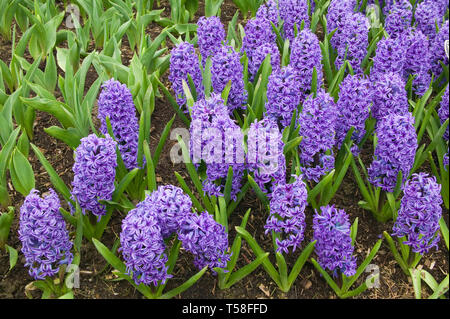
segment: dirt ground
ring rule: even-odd
[[[191,299],[216,298],[256,299],[260,298],[293,299],[333,299],[338,298],[310,262],[307,262],[289,293],[282,293],[261,266],[254,272],[227,290],[220,290],[215,277],[209,270],[194,286],[175,298]],[[105,261],[92,244],[84,241],[81,254],[80,275],[80,288],[74,289],[75,297],[88,299],[143,298],[127,281],[117,281]],[[362,198],[350,168],[332,203],[339,208],[344,208],[352,221],[358,216],[359,224],[355,252],[359,265],[363,260],[385,230],[391,232],[392,222],[381,224],[375,221],[370,212],[364,210],[356,204]],[[407,299],[414,298],[414,292],[409,278],[405,276],[393,257],[385,240],[372,263],[378,265],[380,270],[380,287],[367,290],[356,298],[371,299]],[[38,146],[67,185],[71,185],[72,179],[73,151],[63,143],[49,136],[44,132],[45,128],[59,123],[47,113],[37,112],[34,131],[34,138],[31,142]],[[244,199],[231,217],[229,239],[231,245],[236,234],[234,227],[240,224],[243,214],[251,207],[252,212],[246,229],[256,238],[263,249],[268,252],[273,252],[272,238],[264,235],[264,225],[268,216],[253,192],[249,191]],[[19,259],[15,268],[8,273],[8,255],[0,251],[0,299],[25,298],[25,286],[32,281],[24,265],[24,256],[19,252]],[[441,282],[449,272],[449,254],[442,239],[438,251],[434,251],[423,257],[420,265],[432,274],[437,281]],[[172,165],[168,154],[175,141],[168,141],[162,153],[161,158],[156,170],[158,184],[171,184],[179,186],[173,171],[179,172],[184,178],[188,176],[184,164]],[[175,113],[166,98],[158,98],[152,118],[151,151],[155,149],[165,125]],[[177,286],[198,271],[193,264],[191,255],[182,250],[171,279],[167,286],[166,291]],[[123,215],[115,212],[101,241],[110,248],[120,234]],[[51,185],[48,175],[34,154],[30,152],[30,161],[36,176],[36,187],[44,193]],[[19,210],[24,198],[10,187],[16,214],[8,244],[20,251],[21,245],[17,235]],[[228,23],[236,12],[236,8],[231,0],[226,0],[222,7],[221,18],[224,23]],[[237,268],[244,266],[256,258],[244,240]],[[11,42],[4,40],[0,35],[0,57],[5,63],[9,63]],[[304,245],[312,240],[312,208],[308,207],[306,212],[308,228],[305,234]],[[127,65],[132,56],[126,41],[122,41],[123,63]],[[370,164],[372,151],[370,143],[366,143],[362,156],[366,165]],[[93,69],[86,82],[86,89],[95,81],[97,75]],[[288,266],[292,267],[299,251],[287,257]],[[157,34],[162,28],[156,24],[150,26],[150,34]],[[185,127],[184,123],[177,117],[172,128]],[[443,207],[443,214],[448,225],[448,211]],[[426,298],[431,292],[424,286],[423,294]],[[363,274],[356,284],[360,283],[370,274]],[[167,73],[162,79],[168,87]],[[167,1],[161,1],[161,7],[167,6]],[[202,16],[203,5],[196,16]],[[274,255],[269,256],[275,265]]]

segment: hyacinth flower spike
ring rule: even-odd
[[[369,288],[375,287],[379,281],[379,273],[366,279],[361,285],[354,289],[350,290],[352,286],[369,265],[377,253],[382,243],[382,239],[378,240],[363,262],[357,268],[356,258],[353,254],[357,234],[358,222],[358,217],[351,226],[350,224],[349,217],[343,209],[338,209],[333,206],[320,207],[320,212],[316,211],[314,218],[313,224],[314,233],[313,238],[316,242],[315,249],[317,260],[311,257],[311,262],[324,278],[328,284],[334,291],[338,297],[343,299],[357,296]],[[333,272],[331,277],[328,273],[327,269]],[[339,271],[341,274],[340,278],[338,275]]]
[[[272,192],[270,201],[268,205],[269,215],[265,227],[265,233],[272,235],[273,243],[278,269],[273,265],[269,259],[264,259],[262,262],[263,267],[282,292],[288,292],[299,275],[305,263],[314,249],[315,241],[310,243],[303,248],[301,253],[295,262],[290,272],[288,272],[288,266],[284,256],[293,252],[301,247],[304,235],[305,225],[305,215],[304,211],[307,205],[307,191],[305,183],[302,180],[302,176],[293,176],[294,182],[290,184],[283,183],[277,184]],[[257,258],[263,258],[268,255],[260,246],[255,238],[247,231],[241,227],[236,227],[238,234],[244,238],[250,246]]]
[[[442,200],[440,192],[442,186],[437,184],[435,176],[431,177],[427,174],[422,172],[414,175],[405,183],[400,208],[397,213],[393,229],[392,236],[398,237],[399,252],[391,236],[386,231],[383,233],[396,260],[406,275],[410,276],[410,270],[416,268],[423,255],[429,253],[432,248],[438,249],[438,243],[440,239],[439,231],[440,227],[439,222],[442,216],[442,210],[441,208]]]
[[[26,198],[20,210],[19,238],[22,243],[22,252],[26,258],[25,266],[29,268],[29,275],[35,279],[31,285],[43,291],[42,298],[73,298],[72,286],[65,281],[65,275],[70,266],[77,266],[78,261],[74,261],[74,257],[72,251],[73,243],[70,239],[65,220],[59,211],[61,206],[59,199],[56,193],[53,189],[49,189],[49,193],[45,196],[41,197],[38,191],[33,189]],[[28,298],[32,298],[30,284],[26,289],[26,294]]]

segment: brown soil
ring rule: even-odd
[[[251,274],[227,290],[220,290],[213,274],[209,271],[192,287],[177,297],[186,299],[209,298],[229,298],[248,299],[267,298],[290,299],[333,299],[337,298],[332,290],[311,264],[307,262],[289,293],[282,293],[261,266]],[[81,280],[79,289],[74,289],[75,298],[103,299],[126,298],[142,298],[141,294],[125,281],[118,281],[105,261],[92,244],[84,241],[81,254]],[[355,253],[359,264],[363,261],[369,251],[385,230],[389,232],[392,228],[392,222],[381,224],[375,221],[370,213],[360,208],[356,203],[362,198],[350,168],[332,203],[339,208],[344,208],[349,215],[352,222],[358,216],[359,224]],[[405,276],[393,257],[385,241],[372,263],[380,267],[380,288],[369,289],[356,298],[373,299],[393,299],[414,298],[414,292],[409,278]],[[66,184],[70,187],[72,179],[73,151],[63,143],[50,137],[44,132],[44,128],[60,124],[47,113],[37,112],[33,143],[39,147]],[[271,236],[264,236],[264,225],[267,217],[267,213],[253,192],[249,191],[245,198],[231,217],[229,239],[231,244],[236,234],[234,227],[240,224],[243,214],[251,207],[252,212],[246,229],[255,237],[264,250],[271,253],[270,259],[275,265]],[[8,271],[8,255],[0,251],[0,299],[9,298],[25,298],[25,286],[32,281],[24,265],[24,258],[21,253],[16,266],[12,271]],[[169,151],[176,142],[168,140],[156,170],[158,184],[178,184],[173,171],[179,172],[189,182],[188,176],[184,164],[173,165],[170,160]],[[449,272],[448,251],[441,239],[439,251],[433,251],[422,259],[420,265],[434,276],[440,283]],[[152,119],[151,150],[155,149],[165,124],[173,117],[174,111],[165,98],[158,98]],[[177,286],[198,271],[193,265],[191,255],[181,250],[173,275],[167,286],[166,291]],[[24,198],[10,187],[16,214],[8,244],[20,251],[21,245],[17,232],[19,211]],[[36,175],[36,187],[44,193],[51,185],[47,173],[31,150],[29,159]],[[110,248],[120,235],[123,214],[115,213],[101,241]],[[244,266],[256,258],[244,240],[237,268]],[[231,0],[226,0],[222,6],[221,17],[226,25],[237,11]],[[6,63],[10,63],[10,43],[0,37],[0,58]],[[312,218],[314,211],[307,207],[307,228],[304,243],[310,242],[312,238]],[[133,55],[125,38],[122,42],[122,57],[126,66]],[[367,143],[362,153],[364,161],[368,166],[371,159],[371,146]],[[158,24],[152,24],[149,31],[153,38],[163,29]],[[95,80],[98,74],[92,69],[86,82],[86,90]],[[287,257],[288,266],[292,266],[299,253],[298,251]],[[184,123],[177,117],[172,128],[185,127]],[[423,296],[428,296],[431,292],[423,286]],[[448,224],[448,210],[444,209],[443,213]],[[202,3],[196,17],[203,15]],[[167,1],[161,1],[161,6],[169,8]],[[368,274],[362,276],[356,284],[360,284]],[[167,84],[167,75],[163,75],[163,82]],[[39,297],[39,293],[33,292],[34,297]],[[172,46],[168,40],[167,45]]]

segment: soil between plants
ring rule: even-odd
[[[220,290],[217,284],[217,279],[209,270],[194,286],[175,298],[192,299],[214,298],[253,299],[331,299],[338,298],[310,262],[307,262],[288,294],[281,292],[262,267],[258,267],[254,272],[227,290]],[[127,281],[118,281],[108,265],[92,244],[84,240],[81,254],[80,275],[80,287],[74,290],[75,298],[89,299],[144,298]],[[352,222],[358,216],[359,222],[355,253],[359,265],[385,230],[391,232],[392,222],[381,224],[375,221],[370,212],[364,210],[357,205],[362,198],[350,168],[341,186],[331,203],[346,210]],[[21,244],[17,234],[20,207],[24,200],[23,196],[14,191],[9,181],[12,203],[16,210],[16,216],[12,227],[8,244],[19,251],[19,259],[16,266],[10,272],[8,255],[0,251],[0,299],[16,299],[25,298],[25,288],[32,280],[24,266],[24,257],[20,252]],[[356,298],[371,299],[405,299],[414,298],[414,292],[410,281],[397,264],[384,240],[381,248],[372,263],[380,267],[380,287],[367,290]],[[63,143],[51,137],[44,132],[44,128],[60,124],[47,113],[37,112],[32,143],[39,147],[66,184],[70,187],[72,180],[73,151]],[[234,227],[239,225],[244,214],[250,207],[252,211],[246,229],[253,235],[264,250],[271,253],[270,258],[275,265],[271,236],[264,234],[264,227],[267,217],[267,213],[251,189],[233,214],[229,223],[229,240],[230,246],[236,234]],[[168,140],[161,155],[156,171],[158,185],[171,184],[179,186],[173,171],[180,173],[189,184],[189,178],[184,164],[172,164],[169,154],[176,141]],[[449,272],[449,254],[442,239],[438,251],[433,251],[422,258],[420,265],[432,274],[437,281],[441,282]],[[155,149],[165,125],[175,114],[166,98],[157,98],[154,112],[152,116],[151,151]],[[177,264],[165,291],[178,286],[198,271],[193,264],[192,256],[181,249]],[[45,170],[31,150],[29,158],[36,176],[36,188],[45,193],[51,185],[49,178]],[[116,211],[101,241],[110,248],[120,234],[123,215]],[[250,248],[243,239],[237,269],[251,262],[255,257]],[[224,0],[221,17],[227,29],[227,24],[236,12],[236,8],[231,0]],[[8,65],[11,58],[11,42],[0,37],[0,58]],[[309,206],[306,211],[307,225],[303,247],[312,240],[312,217],[314,212]],[[122,58],[124,66],[128,64],[133,55],[125,38],[122,42]],[[361,154],[365,165],[370,165],[372,153],[371,145],[367,142]],[[86,90],[95,81],[97,75],[92,68],[86,81]],[[154,38],[162,29],[158,24],[152,24],[148,31]],[[298,251],[287,256],[288,267],[292,266],[300,252]],[[177,116],[172,128],[187,128]],[[424,297],[430,295],[431,291],[423,284],[422,291]],[[195,21],[201,15],[204,5],[201,0]],[[448,211],[443,206],[443,216],[449,224]],[[360,284],[370,273],[362,275],[356,284]],[[166,73],[161,80],[170,88]],[[169,8],[167,1],[161,1],[161,7]],[[33,296],[39,299],[39,292],[34,291]],[[421,170],[430,171],[425,164]],[[61,97],[60,92],[56,92],[55,97]],[[92,118],[96,118],[96,106]],[[30,60],[30,56],[26,52],[25,57]]]

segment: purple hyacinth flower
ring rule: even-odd
[[[199,62],[199,59],[192,44],[186,42],[182,42],[172,49],[170,60],[170,69],[169,80],[176,95],[177,103],[181,106],[186,103],[186,98],[184,93],[182,84],[183,80],[189,85],[188,74],[191,77],[196,89],[197,99],[201,99],[204,94],[204,90],[202,82],[202,75]]]
[[[293,114],[300,102],[301,97],[301,93],[299,89],[300,82],[300,78],[297,72],[290,66],[286,66],[279,70],[274,72],[269,76],[269,80],[267,88],[266,116],[273,118],[276,121],[280,121],[281,125],[285,127],[290,125]]]
[[[281,184],[286,183],[286,160],[283,152],[284,144],[282,140],[282,135],[277,124],[273,119],[267,117],[260,121],[255,120],[250,126],[248,133],[247,145],[248,149],[247,156],[247,161],[249,170],[254,173],[254,177],[255,181],[264,193],[270,197],[272,192],[272,185]]]
[[[330,41],[332,47],[336,49],[341,47],[342,38],[343,30],[345,26],[347,18],[347,15],[353,13],[356,5],[356,0],[332,0],[327,10],[326,21],[327,19],[327,30],[329,34],[334,30],[336,30],[333,36]]]
[[[385,23],[385,29],[388,34],[393,38],[397,37],[410,28],[412,22],[413,14],[413,9],[411,4],[409,0],[398,0],[390,7],[386,16]]]
[[[33,189],[26,198],[20,210],[19,238],[23,244],[21,250],[25,257],[25,267],[29,267],[29,272],[30,276],[37,280],[44,280],[48,277],[50,278],[58,274],[61,265],[68,265],[72,263],[73,255],[70,251],[73,245],[69,237],[69,233],[66,227],[66,222],[59,211],[60,203],[58,196],[52,189],[49,189],[49,194],[41,198],[38,191]]]
[[[122,230],[120,234],[120,242],[121,246],[119,249],[124,259],[128,276],[132,275],[134,282],[138,285],[142,283],[146,285],[152,284],[157,287],[160,284],[164,284],[168,278],[173,277],[167,273],[168,269],[166,265],[168,259],[165,253],[165,245],[156,213],[150,206],[144,203],[139,203],[136,208],[129,212],[122,222]]]
[[[308,5],[307,0],[279,0],[278,3],[279,12],[281,20],[284,22],[283,27],[283,34],[285,39],[289,39],[291,43],[295,37],[295,26],[297,26],[297,30],[300,30],[301,23],[304,23],[304,28],[309,30],[310,22],[308,12]]]
[[[369,180],[375,187],[381,187],[383,191],[393,192],[396,185],[399,172],[402,172],[403,182],[406,180],[414,163],[415,156],[417,148],[417,135],[414,126],[414,117],[409,113],[405,115],[398,115],[392,114],[383,118],[376,129],[377,143],[372,163],[368,170]]]
[[[81,139],[81,143],[75,151],[75,162],[73,168],[74,176],[72,194],[76,199],[82,209],[83,214],[89,211],[100,219],[106,212],[106,207],[98,201],[102,200],[111,200],[115,188],[114,183],[117,163],[116,146],[117,143],[108,135],[103,138],[99,138],[94,134]]]
[[[302,180],[301,176],[296,176],[296,180],[291,184],[282,184],[276,185],[273,191],[270,202],[270,214],[266,222],[265,229],[266,234],[272,231],[281,234],[281,239],[276,238],[277,252],[289,253],[289,246],[293,251],[300,246],[304,238],[304,231],[306,227],[305,216],[304,212],[307,205],[307,191],[305,183]]]
[[[212,65],[211,69],[212,81],[212,85],[214,92],[220,94],[225,88],[229,81],[231,81],[231,87],[228,98],[227,105],[230,113],[239,108],[244,110],[247,100],[247,93],[244,86],[243,73],[243,67],[241,63],[239,54],[235,52],[234,48],[232,46],[222,45],[218,52],[212,57]]]
[[[200,269],[208,266],[211,270],[216,267],[222,268],[226,268],[227,264],[230,259],[231,254],[228,253],[228,234],[227,234],[224,226],[216,222],[212,216],[206,212],[203,212],[200,216],[195,213],[190,213],[181,220],[181,226],[178,232],[178,238],[181,242],[183,248],[194,255],[194,265]]]
[[[270,23],[267,19],[255,17],[249,20],[248,21],[244,28],[245,34],[242,45],[242,49],[246,54],[250,61],[251,60],[257,48],[264,44],[269,43],[275,43],[276,34],[272,31],[272,27]]]
[[[269,0],[261,4],[256,14],[256,17],[265,19],[271,22],[276,26],[278,26],[278,21],[279,23],[280,16],[278,8],[278,0]]]
[[[431,40],[435,38],[436,34],[436,24],[440,25],[439,24],[442,19],[442,15],[440,13],[440,5],[433,0],[425,0],[417,5],[415,12],[415,26],[424,34]]]
[[[447,85],[445,92],[440,103],[440,107],[438,111],[438,113],[440,120],[441,124],[443,124],[449,117],[449,86]],[[448,141],[449,139],[449,128],[447,127],[446,131],[443,136],[444,139]]]
[[[197,27],[198,44],[202,58],[203,65],[205,65],[206,59],[210,56],[214,55],[220,48],[222,44],[226,37],[224,27],[219,17],[214,16],[210,17],[206,17],[202,16],[198,20],[197,24],[198,28]]]
[[[349,130],[354,126],[354,130],[351,139],[357,144],[361,141],[365,134],[365,123],[369,116],[372,102],[371,93],[371,87],[370,82],[367,78],[356,75],[347,75],[340,85],[339,98],[337,103],[338,115],[336,126],[336,144],[340,148]]]
[[[427,173],[412,174],[411,179],[406,182],[403,190],[404,194],[393,229],[393,235],[401,238],[405,236],[405,240],[403,244],[410,246],[412,251],[422,255],[427,253],[430,249],[434,247],[438,250],[438,243],[440,239],[439,232],[439,221],[442,215],[442,198],[440,192],[442,187],[436,181],[435,177],[428,177]]]
[[[362,73],[361,64],[367,53],[368,42],[368,38],[370,26],[368,18],[361,13],[349,13],[346,17],[346,22],[343,27],[339,46],[337,48],[338,55],[335,63],[337,69],[340,69],[346,59],[350,64],[355,73]]]
[[[313,75],[313,69],[316,68],[317,78],[317,88],[321,85],[323,80],[322,71],[322,62],[321,64],[322,57],[319,40],[315,34],[308,29],[305,29],[300,32],[293,42],[291,47],[290,64],[298,74],[300,78],[300,89],[302,93],[301,102],[303,102],[306,97],[311,91],[311,87]]]
[[[343,209],[338,209],[333,206],[325,206],[320,209],[320,213],[316,210],[313,221],[313,227],[314,231],[313,238],[316,242],[315,247],[315,251],[318,257],[318,262],[322,268],[331,270],[336,278],[339,270],[347,276],[353,276],[356,272],[356,258],[353,254],[354,248],[350,234],[351,232],[351,227],[348,216]]]
[[[446,40],[449,40],[449,20],[446,20],[445,23],[440,26],[439,31],[434,39],[430,40],[431,46],[430,50],[432,57],[431,56],[432,64],[432,71],[435,75],[436,79],[442,74],[443,70],[441,62],[448,66],[449,64],[449,59],[445,51],[444,44]]]
[[[401,38],[384,38],[378,42],[376,51],[375,56],[373,59],[373,66],[371,70],[371,75],[374,76],[381,73],[397,73],[403,76],[403,70],[405,62],[406,52],[406,48]]]
[[[409,107],[407,93],[405,86],[406,84],[401,75],[396,73],[381,73],[372,76],[372,87],[371,92],[373,101],[372,116],[379,121],[390,114],[406,115],[409,111]]]
[[[269,53],[270,55],[270,59],[272,68],[272,72],[277,72],[280,68],[280,53],[276,44],[274,43],[266,43],[257,47],[252,56],[251,60],[249,60],[249,64],[248,68],[251,80],[254,81],[257,73],[262,64]]]
[[[113,133],[116,140],[123,160],[126,168],[130,170],[138,167],[137,158],[138,149],[139,127],[132,96],[130,91],[126,85],[111,79],[102,84],[102,91],[99,97],[98,104],[98,117],[101,122],[101,131],[105,136],[108,132],[106,121],[107,116],[109,118]]]
[[[332,97],[321,88],[315,98],[312,93],[304,102],[302,111],[299,115],[297,123],[300,127],[299,136],[304,137],[299,145],[300,155],[301,170],[307,180],[319,181],[320,177],[331,171],[334,167],[334,158],[332,149],[335,144],[335,130],[338,113],[336,105]]]

